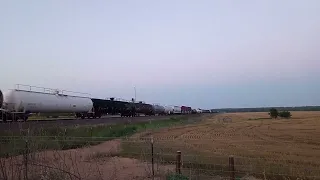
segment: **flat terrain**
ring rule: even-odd
[[[163,153],[170,153],[174,154],[177,150],[181,150],[184,155],[184,162],[186,166],[189,163],[213,164],[217,166],[211,170],[224,170],[228,163],[228,156],[235,155],[236,169],[239,172],[270,176],[288,176],[295,177],[300,176],[307,177],[311,179],[320,179],[320,173],[320,112],[292,112],[292,119],[270,119],[267,112],[262,113],[230,113],[214,115],[210,115],[201,122],[197,124],[167,128],[152,132],[155,142],[157,150]]]
[[[236,178],[245,177],[249,179],[295,179],[303,177],[299,179],[320,179],[320,112],[292,112],[292,119],[270,119],[267,112],[261,113],[236,113],[191,115],[184,119],[183,123],[172,126],[160,126],[156,128],[146,128],[130,137],[125,136],[119,139],[106,142],[101,138],[102,144],[69,150],[48,150],[30,155],[29,166],[30,176],[39,174],[54,173],[54,176],[61,175],[61,169],[71,176],[80,177],[87,179],[110,179],[110,177],[121,179],[151,179],[151,158],[150,135],[154,140],[154,155],[156,179],[162,177],[170,171],[175,171],[176,151],[181,151],[183,164],[182,173],[192,179],[222,179],[229,176],[228,167],[228,158],[233,154],[235,161]],[[23,172],[23,155],[15,158],[0,158],[0,163],[4,164],[6,174],[14,172]],[[151,120],[146,117],[133,120],[136,121],[146,121]],[[26,123],[30,126],[40,126],[35,123]],[[119,118],[125,121],[129,120],[126,118]],[[116,120],[117,118],[109,118]],[[58,172],[52,171],[56,169]]]
[[[74,179],[97,180],[143,180],[151,180],[150,175],[150,164],[136,159],[118,157],[121,141],[119,140],[110,140],[112,141],[102,142],[98,145],[76,149],[64,150],[50,150],[34,153],[29,156],[28,173],[28,179],[68,180]],[[21,154],[12,158],[2,159],[0,157],[0,171],[1,169],[0,178],[10,180],[21,179],[25,176],[24,165],[23,166],[24,158]],[[165,174],[165,172],[174,170],[174,166],[166,165],[156,165],[156,175],[157,177]],[[154,178],[157,180],[160,178]]]
[[[10,121],[5,123],[1,122],[0,125],[0,131],[3,130],[14,130],[38,128],[53,127],[69,126],[82,125],[87,125],[108,124],[121,124],[131,122],[129,123],[146,122],[156,120],[167,119],[173,117],[177,117],[182,116],[184,115],[174,115],[170,116],[149,116],[131,117],[109,116],[104,117],[95,119],[65,119],[45,120],[47,119],[39,120],[29,120],[26,122],[21,121],[17,122],[10,122]],[[187,115],[192,117],[194,115]]]

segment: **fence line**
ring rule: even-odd
[[[169,137],[153,137],[154,140],[159,142],[163,141],[167,141],[186,140],[184,141],[191,140],[196,140],[213,141],[211,142],[225,140],[223,139],[218,139],[214,136],[209,137],[211,138],[206,137],[196,136],[185,136],[177,137],[171,136],[173,137],[167,136]],[[69,132],[65,131],[66,134],[63,134],[55,136],[35,136],[29,135],[24,137],[18,136],[4,136],[0,137],[1,139],[10,138],[22,139],[23,138],[50,138],[61,137],[67,135],[67,133]],[[105,140],[114,139],[114,137],[91,137],[85,136],[81,137],[81,136],[74,137],[68,136],[68,138],[71,138],[75,140],[89,139],[93,138],[99,140]],[[140,137],[139,139],[130,137],[124,137],[121,139],[131,141],[150,142],[150,137]],[[229,140],[227,141],[234,142],[240,142],[238,141],[245,142],[249,142],[264,143],[267,141],[265,140],[247,140],[249,139],[243,140]],[[277,143],[293,143],[296,141],[294,140],[290,140],[292,141],[286,140],[279,140],[281,141],[270,140],[270,142]],[[257,144],[258,147],[260,145],[258,144]],[[264,144],[259,144],[261,145],[263,145]],[[218,135],[221,136],[223,135]]]
[[[162,141],[153,137],[147,138],[143,141],[131,138],[124,138],[121,140],[113,138],[104,138],[88,137],[84,138],[74,137],[60,137],[56,136],[57,139],[48,139],[53,137],[49,136],[17,138],[18,136],[0,137],[0,179],[8,180],[23,177],[22,179],[29,179],[42,176],[57,176],[64,176],[60,179],[83,179],[101,176],[101,180],[111,178],[105,174],[114,174],[114,179],[119,179],[127,177],[125,170],[121,170],[122,165],[128,167],[128,169],[134,169],[132,173],[142,174],[153,179],[161,177],[165,179],[169,175],[182,175],[192,179],[207,179],[221,177],[234,180],[240,177],[245,177],[250,175],[264,179],[275,177],[286,177],[293,178],[302,177],[306,179],[320,179],[320,173],[319,169],[320,165],[317,161],[313,162],[305,160],[281,159],[269,159],[273,157],[248,157],[231,154],[226,153],[222,154],[210,152],[204,154],[188,149],[177,146],[167,147],[161,143],[169,141]],[[44,138],[43,142],[40,138]]]

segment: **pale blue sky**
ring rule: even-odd
[[[320,0],[314,0],[187,0],[76,0],[2,0],[0,4],[0,85],[1,89],[7,89],[18,83],[65,89],[90,93],[96,97],[116,96],[128,99],[134,96],[134,86],[137,86],[137,98],[149,102],[176,105],[188,105],[201,108],[274,106],[320,105]]]

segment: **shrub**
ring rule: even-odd
[[[292,116],[290,112],[288,111],[283,111],[279,113],[279,116],[283,118],[290,118]]]
[[[269,111],[269,114],[271,118],[277,118],[279,115],[279,113],[277,109],[273,108],[272,107]]]

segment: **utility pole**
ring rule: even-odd
[[[136,101],[136,87],[134,87],[135,99],[135,103]]]

